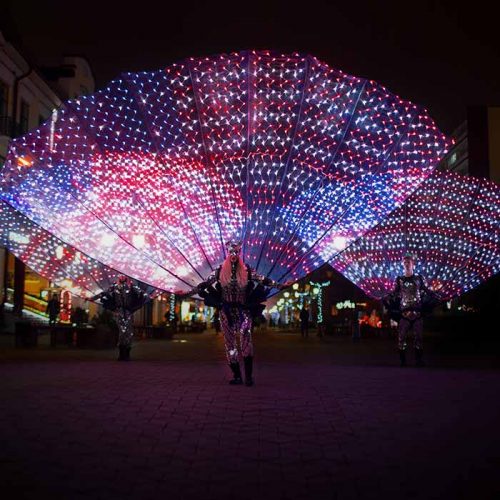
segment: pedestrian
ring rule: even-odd
[[[300,316],[301,336],[304,337],[308,337],[310,315],[306,305],[304,305],[300,312]]]
[[[213,317],[213,325],[215,329],[216,334],[217,334],[221,332],[220,313],[218,308],[216,308]]]
[[[49,326],[55,326],[57,322],[57,317],[60,312],[60,303],[57,294],[53,293],[50,299],[47,304],[46,312],[49,316]]]

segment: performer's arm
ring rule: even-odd
[[[391,293],[394,297],[400,297],[401,293],[401,286],[400,279],[398,278],[396,278],[393,290]]]
[[[399,278],[396,278],[392,291],[382,298],[382,302],[387,309],[391,309],[391,307],[393,307],[392,303],[396,300],[400,298],[401,294],[401,287]]]
[[[182,298],[186,298],[197,294],[203,291],[218,280],[218,270],[216,270],[204,281],[200,283],[189,291],[184,293],[178,294],[177,295]]]
[[[203,282],[199,284],[196,288],[199,291],[209,287],[211,285],[217,281],[218,272],[216,270]]]
[[[288,284],[281,284],[269,278],[259,274],[254,271],[250,268],[250,272],[251,280],[255,281],[260,284],[267,287],[274,288],[282,289],[286,288],[290,285]]]
[[[84,299],[87,301],[96,301],[100,299],[106,295],[110,293],[114,290],[115,286],[116,285],[111,285],[108,289],[104,290],[101,292],[89,298]]]
[[[160,294],[159,290],[155,290],[154,292],[150,294],[142,289],[138,286],[136,285],[132,285],[132,287],[135,293],[139,296],[146,300],[152,300],[157,296]]]
[[[102,298],[107,292],[108,291],[103,291],[91,297],[86,298],[85,300],[88,301],[92,301],[94,302]]]
[[[423,292],[430,295],[433,295],[434,293],[428,286],[426,281],[422,275],[418,275],[420,276],[420,287]]]
[[[438,305],[443,299],[439,292],[439,288],[435,290],[430,289],[425,279],[420,274],[420,285],[421,291],[428,308],[432,308]]]
[[[151,300],[153,300],[158,297],[162,295],[163,292],[161,290],[155,289],[151,294],[147,294],[145,291],[145,295]]]

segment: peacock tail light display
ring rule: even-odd
[[[452,143],[438,129],[425,110],[396,96],[375,82],[347,75],[308,55],[247,51],[185,61],[154,72],[126,73],[99,92],[66,102],[51,120],[12,143],[0,177],[2,243],[37,272],[56,282],[71,281],[70,290],[82,296],[96,294],[121,272],[153,288],[174,292],[185,292],[208,276],[225,259],[225,242],[232,238],[242,239],[244,260],[260,273],[280,282],[299,279],[328,261],[373,296],[380,296],[395,273],[395,264],[406,247],[421,255],[421,265],[450,293],[460,293],[498,270],[498,188],[490,183],[432,173]],[[491,236],[486,217],[497,229],[495,243]],[[445,217],[444,200],[451,206]],[[453,259],[445,254],[453,247]]]

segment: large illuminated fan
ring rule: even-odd
[[[455,174],[436,171],[397,209],[378,225],[370,230],[359,240],[334,257],[331,263],[334,267],[370,295],[376,298],[384,297],[393,288],[395,277],[402,274],[402,258],[407,252],[416,255],[416,271],[426,278],[429,285],[441,299],[446,300],[461,295],[500,271],[500,186],[490,181]]]
[[[260,273],[280,282],[299,278],[328,261],[396,210],[432,171],[450,144],[423,109],[399,98],[375,82],[349,76],[309,56],[248,52],[188,60],[157,71],[125,74],[97,93],[66,102],[52,120],[13,142],[0,178],[0,197],[34,224],[101,264],[163,290],[184,291],[203,280],[225,257],[224,241],[234,237],[243,239],[244,259]],[[47,240],[37,255],[41,261],[53,258],[52,240]]]

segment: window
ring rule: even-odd
[[[22,100],[21,99],[20,116],[19,124],[20,130],[20,135],[24,134],[28,131],[29,127],[29,115],[30,109],[29,105],[26,101]]]
[[[9,88],[4,82],[0,80],[0,118],[8,116],[8,96]]]
[[[5,135],[10,136],[11,132],[11,122],[9,118],[8,105],[8,98],[9,88],[7,84],[0,80],[0,135]]]
[[[455,151],[450,157],[448,161],[448,166],[452,166],[456,161],[457,159],[457,155]]]

